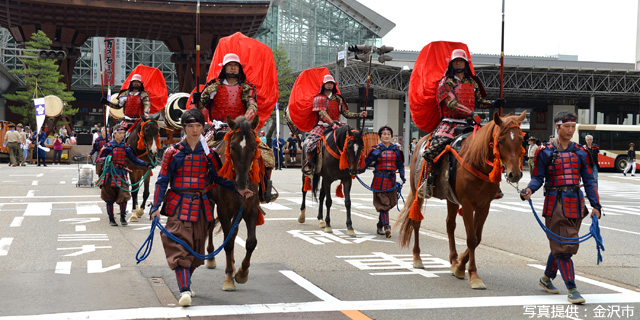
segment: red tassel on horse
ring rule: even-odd
[[[424,218],[421,212],[421,209],[419,204],[418,203],[418,199],[417,194],[414,200],[414,201],[411,205],[409,216],[409,218],[415,221],[422,221]]]
[[[228,179],[234,179],[235,175],[233,166],[232,161],[227,161],[231,159],[230,143],[230,139],[232,131],[230,131],[225,134],[224,140],[228,143],[227,144],[225,151],[225,159],[227,159],[218,173],[219,176]]]
[[[265,221],[264,218],[263,214],[258,209],[258,217],[256,225],[263,225]]]
[[[312,190],[312,187],[310,178],[307,176],[305,176],[304,181],[303,191],[308,191]]]
[[[336,191],[336,197],[343,198],[344,198],[344,196],[342,182],[339,182],[341,183],[337,186]]]
[[[347,141],[345,141],[341,156],[340,157],[339,169],[342,170],[347,169],[349,166],[347,154],[348,139]]]

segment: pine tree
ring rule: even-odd
[[[19,105],[10,105],[9,107],[12,112],[23,116],[23,122],[31,124],[35,131],[35,112],[33,101],[35,97],[43,97],[47,95],[54,95],[59,97],[64,103],[62,116],[70,116],[77,113],[79,109],[70,107],[69,102],[76,101],[73,92],[65,91],[66,85],[60,81],[63,76],[59,73],[58,68],[53,59],[44,59],[38,58],[38,52],[24,51],[24,55],[34,58],[23,58],[24,68],[11,70],[12,73],[23,79],[26,84],[26,91],[18,91],[14,94],[6,94],[5,97],[9,100],[15,101]],[[32,34],[32,40],[25,43],[26,49],[49,50],[52,42],[43,31],[40,30]]]

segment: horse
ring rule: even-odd
[[[251,256],[257,245],[256,227],[259,223],[260,213],[258,208],[259,202],[258,191],[260,180],[259,174],[263,174],[260,163],[256,129],[259,123],[259,118],[255,117],[252,121],[247,120],[244,116],[240,116],[233,120],[228,117],[226,120],[230,130],[215,151],[220,155],[223,165],[219,172],[220,176],[229,178],[235,181],[238,190],[244,190],[249,188],[255,195],[246,199],[241,197],[236,193],[220,187],[213,188],[213,201],[217,206],[217,219],[210,226],[208,233],[207,253],[213,252],[213,231],[219,222],[226,240],[232,230],[232,226],[242,207],[241,220],[245,221],[247,231],[246,248],[246,253],[239,270],[235,272],[234,244],[237,233],[231,234],[224,248],[226,259],[225,278],[223,284],[223,291],[232,291],[236,290],[234,281],[241,284],[247,283]],[[207,268],[215,268],[215,259],[205,261]],[[229,175],[224,173],[230,171]]]
[[[135,126],[126,141],[138,158],[155,165],[158,149],[159,135],[159,130],[157,122],[153,120],[148,120],[144,121],[140,120]],[[150,193],[149,188],[149,183],[151,174],[148,174],[144,180],[143,200],[141,206],[138,208],[138,197],[137,197],[140,185],[132,186],[132,202],[132,215],[129,221],[139,221],[139,219],[144,213],[144,208]],[[129,174],[130,180],[133,185],[143,179],[149,168],[138,166],[127,160],[127,167],[131,170]]]
[[[361,157],[364,147],[364,143],[361,132],[357,130],[353,130],[349,125],[344,125],[328,133],[323,137],[322,150],[320,155],[322,163],[320,172],[314,171],[312,181],[312,191],[313,197],[317,200],[318,185],[322,182],[318,207],[318,215],[319,227],[324,229],[325,232],[332,233],[332,228],[330,222],[330,210],[332,203],[330,192],[332,182],[339,180],[341,185],[343,186],[347,220],[346,219],[347,233],[350,236],[355,236],[355,232],[352,225],[350,191],[352,184],[352,176],[357,174],[359,167],[365,165]],[[303,173],[302,202],[298,219],[299,223],[304,223],[305,219],[306,204],[305,177]],[[323,220],[323,210],[322,205],[324,201],[327,211],[326,216]],[[337,194],[339,195],[340,191],[338,186]]]
[[[434,197],[447,200],[447,212],[446,225],[450,252],[449,259],[452,275],[460,279],[465,279],[465,266],[468,261],[469,283],[473,289],[486,289],[486,286],[478,274],[476,264],[475,250],[481,241],[483,227],[488,215],[491,202],[499,190],[501,169],[504,169],[506,180],[511,183],[517,183],[523,175],[521,167],[524,150],[522,145],[523,135],[520,126],[525,117],[526,111],[519,116],[507,116],[503,118],[494,113],[493,120],[462,142],[457,164],[450,172],[456,177],[451,179],[448,170],[451,159],[440,154],[442,172],[436,175],[434,180]],[[424,160],[422,155],[429,137],[428,135],[421,138],[417,144],[418,148],[411,157],[410,168],[410,182],[411,190],[406,203],[400,213],[394,229],[399,229],[399,243],[401,247],[408,247],[413,233],[415,239],[413,250],[413,268],[424,268],[420,255],[419,232],[422,216],[420,209],[425,201],[419,193]],[[456,215],[458,212],[463,218],[467,239],[467,248],[459,258],[455,244]],[[449,145],[444,151],[450,151]],[[452,150],[451,155],[456,155]]]

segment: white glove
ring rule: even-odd
[[[127,97],[125,96],[123,96],[119,98],[119,106],[123,107],[124,106],[127,99]]]

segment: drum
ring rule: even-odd
[[[368,132],[370,133],[366,133],[363,135],[364,145],[364,151],[365,157],[369,155],[368,154],[371,150],[373,146],[379,144],[379,138],[378,133],[374,132]]]
[[[109,109],[109,113],[110,117],[116,120],[120,120],[124,118],[124,110],[123,108],[117,109],[110,107]],[[119,102],[117,96],[118,98],[118,93],[112,95],[110,102],[113,104],[118,105]]]
[[[180,123],[180,118],[183,113],[187,110],[187,105],[189,98],[190,94],[181,92],[170,95],[164,109],[162,113],[164,119],[165,125],[172,129],[178,130],[182,130],[182,127]]]
[[[44,97],[45,107],[45,113],[46,117],[53,118],[57,117],[62,113],[64,104],[62,100],[58,97],[54,95],[48,95]]]

